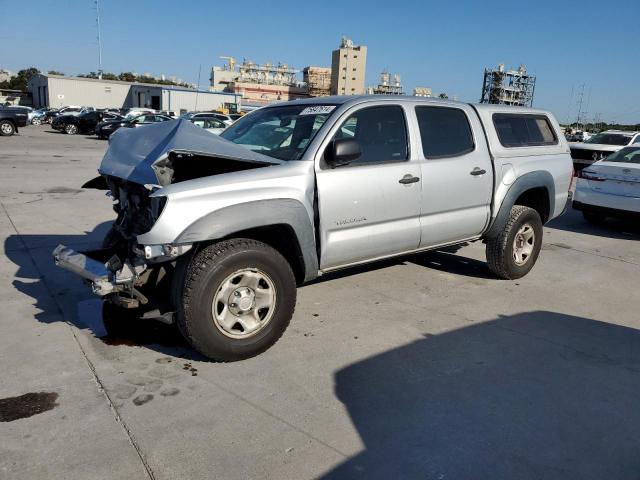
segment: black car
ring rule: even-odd
[[[103,112],[91,111],[76,115],[62,115],[54,118],[51,123],[52,128],[56,130],[63,131],[68,134],[73,134],[82,133],[93,134],[95,131],[98,124],[106,120],[121,120],[124,118],[119,115],[109,112]]]
[[[10,136],[17,132],[18,132],[18,127],[23,127],[27,125],[28,114],[24,109],[12,107],[0,107],[0,136]]]
[[[100,138],[108,138],[113,132],[122,127],[129,128],[133,128],[145,125],[171,120],[174,120],[167,116],[156,114],[144,114],[132,118],[126,119],[126,118],[118,120],[104,121],[98,124],[95,129],[95,134]]]
[[[43,118],[43,123],[52,123],[53,119],[60,116],[67,114],[77,114],[82,111],[82,107],[74,106],[68,106],[59,109],[53,108],[46,112]]]

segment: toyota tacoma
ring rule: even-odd
[[[273,345],[288,327],[296,302],[296,287],[329,272],[377,260],[474,241],[485,241],[488,267],[498,278],[517,279],[531,271],[542,245],[543,224],[564,212],[573,171],[569,148],[553,115],[542,110],[408,97],[352,96],[300,100],[263,107],[241,118],[217,137],[184,120],[160,123],[143,129],[121,129],[113,137],[99,169],[100,176],[84,186],[108,190],[117,216],[101,250],[81,253],[60,244],[53,253],[58,265],[81,276],[103,300],[136,311],[140,316],[175,323],[194,348],[215,361],[234,361],[257,355]]]

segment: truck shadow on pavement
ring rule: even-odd
[[[561,216],[549,222],[545,228],[549,228],[588,235],[615,239],[634,240],[640,240],[640,222],[624,219],[609,218],[601,225],[592,225],[585,220],[580,212],[573,210],[569,210]]]
[[[361,479],[604,479],[638,478],[640,468],[640,331],[630,328],[554,312],[536,311],[511,316],[436,335],[352,364],[335,373],[335,392],[346,408],[364,444],[364,450],[322,476],[322,480]]]
[[[458,250],[470,244],[465,243],[418,253],[409,254],[393,258],[381,260],[327,273],[308,284],[322,283],[326,281],[337,279],[390,267],[409,263],[431,269],[467,277],[499,280],[488,268],[486,262],[467,257],[457,254]]]
[[[5,241],[5,255],[19,267],[12,282],[15,289],[35,300],[34,306],[39,310],[34,318],[43,323],[68,322],[80,329],[87,331],[104,344],[110,346],[142,346],[166,355],[170,355],[195,360],[204,360],[202,356],[190,348],[175,325],[168,325],[152,320],[141,320],[122,309],[112,308],[108,305],[103,306],[101,300],[94,296],[78,277],[55,266],[51,253],[56,246],[61,243],[81,251],[98,248],[112,222],[105,222],[83,235],[11,235]]]

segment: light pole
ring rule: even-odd
[[[98,69],[98,78],[102,80],[102,72],[103,74],[102,65],[102,55],[101,32],[100,19],[99,4],[99,0],[95,0],[96,10],[97,35],[98,45],[99,62]]]

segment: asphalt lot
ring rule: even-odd
[[[77,278],[54,267],[50,253],[59,242],[82,249],[100,241],[114,215],[104,192],[79,189],[95,172],[108,143],[82,135],[70,136],[32,125],[11,138],[0,138],[0,227],[3,255],[0,265],[0,364],[0,479],[226,479],[484,479],[637,479],[640,474],[640,305],[640,226],[615,221],[603,228],[591,227],[573,210],[546,227],[544,248],[533,273],[518,281],[498,281],[486,270],[482,243],[411,257],[338,274],[300,289],[296,314],[286,334],[272,349],[254,359],[232,364],[211,364],[187,348],[173,328],[158,324],[126,323],[106,313]],[[25,409],[36,415],[14,420]],[[4,400],[28,394],[21,402]]]

